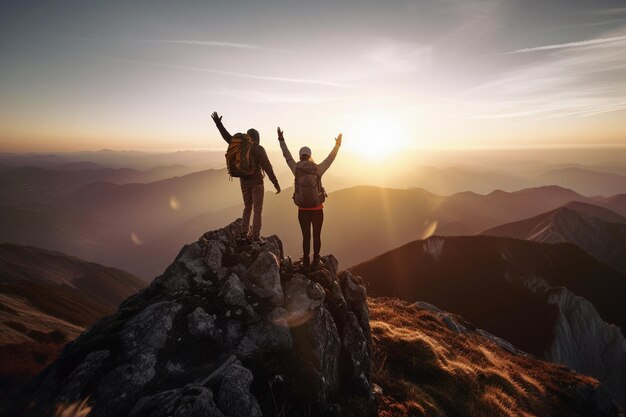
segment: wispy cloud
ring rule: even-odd
[[[104,38],[88,37],[68,36],[54,35],[57,37],[65,39],[84,41],[114,42],[125,43],[173,45],[201,46],[242,49],[259,50],[286,51],[282,49],[263,46],[254,44],[232,42],[228,41],[206,40],[170,39],[150,39],[128,38]]]
[[[509,72],[494,80],[464,93],[461,97],[463,103],[456,107],[461,114],[471,118],[484,119],[494,119],[516,117],[550,118],[557,117],[588,116],[626,110],[626,85],[622,77],[626,69],[626,36],[613,32],[600,39],[612,41],[577,43],[578,48],[554,48],[539,61]]]
[[[577,28],[586,27],[603,26],[612,24],[621,23],[626,21],[626,17],[624,18],[607,20],[595,22],[590,22],[574,24],[558,26],[551,27],[546,29],[539,30],[538,32],[547,32],[564,29]]]
[[[428,66],[432,63],[432,46],[389,40],[378,40],[366,54],[368,60],[390,72],[395,73],[411,73]]]
[[[250,102],[274,104],[280,103],[303,104],[314,104],[318,103],[336,101],[336,98],[325,96],[324,97],[311,95],[293,95],[277,94],[254,90],[220,90],[218,91],[213,91],[208,93],[211,94],[231,97]]]
[[[102,60],[117,62],[171,69],[210,73],[221,75],[259,80],[291,83],[319,85],[337,87],[350,88],[354,87],[348,84],[316,79],[283,77],[275,76],[266,76],[246,73],[242,73],[195,66],[179,65],[137,60],[117,58],[87,54],[81,54],[79,55]]]
[[[514,54],[548,50],[561,49],[567,48],[587,46],[619,41],[626,40],[626,36],[615,36],[611,37],[572,42],[542,46],[532,47],[520,49],[506,53],[507,54]]]
[[[610,15],[621,14],[626,13],[626,7],[621,7],[623,8],[614,8],[600,9],[594,10],[590,13],[597,15]]]

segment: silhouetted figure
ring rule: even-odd
[[[277,128],[278,138],[283,154],[288,165],[295,177],[294,202],[298,207],[298,218],[303,238],[303,251],[302,264],[305,269],[311,268],[317,270],[320,266],[321,232],[324,217],[323,210],[323,204],[326,194],[321,184],[321,177],[334,161],[342,142],[341,132],[336,139],[334,148],[323,162],[316,164],[311,157],[312,153],[309,147],[302,147],[299,152],[299,162],[294,160],[284,140],[283,131]],[[311,226],[313,230],[313,264],[310,263],[310,252]]]
[[[252,128],[247,131],[247,135],[251,137],[255,144],[252,148],[252,158],[256,165],[256,168],[252,174],[248,176],[240,177],[240,182],[244,205],[242,220],[242,237],[252,241],[263,243],[261,239],[260,234],[262,223],[262,213],[264,193],[264,172],[266,173],[276,189],[276,194],[280,193],[281,189],[265,150],[260,144],[260,137],[258,131]],[[222,116],[219,116],[217,112],[213,112],[212,118],[225,141],[230,144],[233,137],[229,133],[225,128],[221,122]],[[251,231],[250,228],[250,219],[253,209],[254,213]]]

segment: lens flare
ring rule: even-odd
[[[135,232],[132,232],[130,236],[131,241],[135,244],[135,245],[140,246],[144,243],[143,242]]]
[[[181,207],[180,202],[177,198],[176,196],[172,195],[169,200],[169,204],[171,209],[175,211],[178,211],[180,208]]]
[[[432,222],[428,220],[425,221],[425,226],[421,239],[426,239],[433,235],[436,231],[438,226],[438,222],[437,220],[433,220]]]

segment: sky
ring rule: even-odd
[[[453,0],[384,1],[357,0],[333,1],[256,0],[252,1],[20,1],[0,1],[0,152],[66,151],[103,149],[159,151],[179,149],[221,149],[224,145],[209,115],[216,110],[231,133],[256,127],[266,148],[277,149],[276,126],[281,127],[289,144],[330,149],[339,131],[344,133],[344,146],[354,152],[375,157],[408,149],[460,149],[469,148],[626,146],[626,5],[625,1]]]

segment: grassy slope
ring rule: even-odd
[[[397,416],[473,416],[543,416],[562,417],[615,415],[615,410],[608,400],[595,401],[603,396],[603,390],[595,379],[577,374],[566,367],[541,361],[521,353],[513,354],[473,330],[471,325],[459,317],[427,310],[400,300],[388,298],[369,298],[369,304],[374,348],[373,381],[383,389],[379,410],[380,417]],[[446,315],[469,329],[464,333],[458,333],[450,329],[442,319]]]

